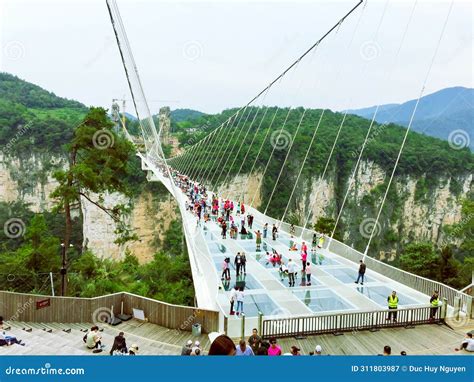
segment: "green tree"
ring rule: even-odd
[[[432,243],[414,243],[405,247],[404,251],[399,260],[400,267],[405,270],[430,279],[439,280],[440,270],[439,258],[434,249]]]
[[[132,195],[127,183],[122,180],[129,175],[128,163],[133,153],[133,148],[131,144],[113,132],[113,123],[109,120],[105,108],[91,108],[82,123],[75,128],[73,138],[67,149],[69,158],[69,165],[68,169],[58,171],[53,175],[59,184],[52,194],[57,203],[56,208],[65,213],[65,230],[63,241],[67,252],[70,242],[73,222],[71,212],[74,209],[79,207],[83,198],[107,213],[117,224],[117,232],[120,236],[120,243],[135,238],[130,233],[123,221],[123,216],[129,211],[125,205],[117,205],[111,208],[102,204],[106,193],[118,192],[127,195]]]

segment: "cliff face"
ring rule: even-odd
[[[107,214],[91,203],[82,198],[81,209],[83,220],[83,246],[89,248],[99,257],[121,260],[127,249],[135,254],[141,263],[150,261],[157,250],[161,249],[161,243],[164,232],[168,229],[171,222],[179,217],[176,212],[176,204],[170,195],[156,194],[146,188],[133,200],[129,200],[120,194],[106,195],[104,204],[109,207],[119,204],[130,204],[132,208],[128,220],[139,240],[120,246],[114,243],[117,237],[115,233],[116,227],[114,222]],[[35,212],[50,211],[54,204],[49,195],[56,187],[57,183],[52,176],[55,169],[66,166],[65,158],[51,156],[47,154],[18,157],[11,157],[0,154],[0,202],[11,202],[20,201],[29,205],[29,209]]]
[[[416,179],[409,177],[395,177],[389,192],[371,243],[372,255],[392,260],[396,255],[400,245],[415,241],[430,241],[439,246],[446,240],[442,227],[461,221],[461,200],[467,197],[468,193],[473,191],[473,174],[466,174],[460,177],[437,177],[435,182],[428,184],[426,176]],[[384,195],[389,176],[385,171],[373,162],[361,162],[343,209],[338,226],[343,234],[343,242],[361,251],[365,249],[380,206]],[[337,170],[333,169],[325,179],[317,178],[304,179],[296,190],[286,217],[292,216],[301,226],[309,215],[309,226],[317,222],[320,217],[329,217],[336,220],[342,205],[346,191],[349,186],[351,174],[338,183]],[[257,191],[254,207],[265,207],[267,201],[262,201],[260,194],[260,182],[263,174],[258,173],[250,175],[241,175],[230,185],[225,188],[228,195],[235,196],[245,187],[245,200],[251,201],[253,196]]]
[[[373,254],[382,258],[393,259],[400,245],[413,241],[430,241],[438,245],[445,240],[442,227],[461,221],[461,208],[460,201],[473,191],[473,174],[467,174],[461,177],[438,177],[434,183],[426,185],[426,176],[416,179],[408,177],[395,177],[379,221],[371,247]],[[128,221],[140,240],[121,246],[116,245],[115,225],[109,216],[89,202],[83,201],[82,205],[84,245],[100,257],[122,259],[127,249],[134,253],[141,262],[148,262],[160,247],[163,235],[172,220],[179,218],[174,199],[168,194],[157,194],[145,188],[135,200],[126,200],[122,194],[106,195],[105,204],[111,206],[120,203],[130,203],[132,209]],[[18,200],[30,204],[30,209],[35,212],[50,210],[53,204],[49,195],[56,185],[51,173],[60,166],[65,166],[65,158],[52,157],[45,154],[19,158],[0,155],[0,201],[11,202]],[[370,235],[370,224],[374,222],[384,193],[388,176],[382,169],[372,162],[361,162],[338,225],[342,230],[345,243],[363,251]],[[310,212],[310,223],[314,224],[321,217],[336,218],[349,183],[349,177],[337,182],[337,173],[334,168],[325,179],[309,178],[302,181],[294,196],[289,213],[302,225]],[[266,201],[261,199],[261,172],[250,175],[240,175],[227,186],[224,194],[236,199],[244,200],[248,205],[255,198],[253,205],[258,208],[266,206]]]

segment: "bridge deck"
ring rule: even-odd
[[[256,317],[259,310],[265,315],[281,315],[285,316],[379,310],[387,307],[386,299],[393,289],[398,293],[400,307],[428,306],[429,298],[419,292],[368,269],[366,273],[366,279],[363,286],[354,283],[357,276],[358,265],[325,249],[318,249],[314,252],[308,251],[308,258],[311,262],[312,272],[311,286],[307,286],[299,271],[295,287],[289,287],[288,278],[280,274],[278,265],[273,264],[266,259],[266,250],[271,253],[273,248],[282,255],[286,265],[290,257],[297,265],[297,269],[302,270],[300,251],[289,251],[290,235],[281,231],[275,241],[270,237],[264,238],[260,252],[256,250],[255,234],[252,238],[244,238],[239,234],[237,239],[222,239],[219,226],[213,221],[200,223],[207,246],[217,272],[221,274],[224,257],[231,257],[231,282],[224,281],[223,286],[226,292],[219,295],[219,303],[225,312],[230,310],[229,300],[230,290],[237,281],[245,281],[246,292],[244,310],[247,317]],[[245,252],[247,256],[247,274],[237,278],[233,261],[237,252]],[[262,222],[254,222],[253,231],[263,231]],[[297,247],[301,249],[301,241],[294,237]],[[234,220],[239,223],[240,217],[234,214]]]

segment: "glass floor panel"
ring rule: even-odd
[[[243,248],[245,252],[256,252],[256,244],[255,240],[248,240],[244,241],[242,240],[238,240],[237,243],[239,246]],[[261,251],[263,251],[263,245],[261,245]]]
[[[353,283],[356,281],[358,274],[358,269],[356,266],[354,269],[346,268],[332,268],[334,269],[328,268],[324,269],[324,271],[330,274],[334,277],[340,281],[344,283]],[[364,283],[378,281],[370,277],[364,276]]]
[[[287,275],[281,273],[277,267],[276,269],[272,269],[271,272],[285,287],[289,287],[289,279]],[[305,287],[306,285],[306,277],[302,279],[301,272],[297,272],[295,276],[295,287]],[[324,285],[312,275],[311,278],[311,286],[317,286]]]
[[[335,260],[324,256],[324,255],[316,253],[310,253],[311,255],[311,260],[313,264],[320,265],[339,265],[342,264]]]
[[[314,312],[320,312],[346,310],[353,309],[353,307],[338,295],[332,291],[328,289],[310,289],[303,291],[293,291],[294,295],[299,299]]]
[[[244,312],[247,317],[257,317],[260,310],[264,315],[271,315],[280,310],[276,303],[269,297],[265,294],[255,294],[251,295],[247,294],[244,298]]]
[[[387,301],[388,296],[392,293],[393,289],[389,287],[385,286],[357,286],[356,289],[357,291],[370,299],[379,305],[383,307],[387,307],[388,302]],[[399,306],[401,307],[409,305],[420,305],[424,303],[422,303],[404,295],[404,294],[397,293],[399,300]],[[426,304],[429,304],[429,299],[427,299]]]
[[[209,250],[212,255],[218,255],[225,254],[229,256],[232,255],[230,251],[228,251],[226,247],[223,245],[216,242],[209,242],[208,245]]]

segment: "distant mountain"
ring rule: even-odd
[[[199,111],[190,109],[176,109],[171,111],[171,118],[172,122],[179,123],[179,122],[195,120],[206,114]]]
[[[471,150],[474,150],[474,89],[461,87],[452,87],[443,89],[434,93],[424,96],[420,100],[411,129],[418,132],[435,137],[447,140],[451,132],[458,130],[463,130],[464,142],[469,141]],[[411,100],[401,104],[388,104],[380,106],[376,116],[376,121],[380,123],[391,122],[405,126],[408,126],[410,118],[417,100]],[[350,110],[348,112],[368,119],[372,119],[377,106],[372,107]]]

